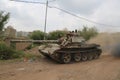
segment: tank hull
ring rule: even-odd
[[[61,46],[56,46],[59,47],[55,49],[53,48],[55,47],[51,47],[48,51],[48,49],[45,48],[44,50],[39,49],[39,52],[43,55],[52,59],[60,63],[66,63],[64,64],[69,63],[70,63],[74,61],[79,62],[80,61],[84,61],[91,60],[99,58],[102,52],[102,51],[99,47],[101,46],[97,45],[93,44],[95,45],[90,46],[92,45],[87,46],[89,45],[87,45],[78,47],[72,46],[71,47],[69,46],[70,47],[59,48]],[[54,49],[52,52],[50,50],[51,50]]]

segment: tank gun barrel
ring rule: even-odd
[[[17,43],[24,42],[28,43],[26,42],[31,43],[29,42],[34,43],[59,43],[59,41],[57,40],[11,40],[12,43]]]

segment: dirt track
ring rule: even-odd
[[[43,58],[36,62],[21,62],[7,63],[0,63],[0,80],[120,80],[120,59],[112,57],[113,56],[103,55],[105,56],[101,56],[100,59],[95,60],[91,61],[83,62],[68,64],[59,64],[53,61],[49,60],[45,58]]]

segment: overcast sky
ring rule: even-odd
[[[55,30],[61,30],[65,28],[68,28],[68,30],[81,29],[82,29],[83,25],[87,25],[89,27],[96,26],[99,31],[108,31],[112,32],[115,31],[120,32],[120,0],[57,0],[48,4],[51,6],[55,6],[68,11],[77,15],[91,20],[97,22],[110,25],[114,25],[112,26],[107,26],[99,25],[85,21],[81,19],[74,17],[59,10],[52,8],[48,8],[48,13],[47,28],[47,32]],[[43,32],[44,28],[45,10],[45,5],[39,4],[24,3],[11,1],[9,0],[0,0],[0,10],[7,11],[5,12],[10,12],[11,14],[9,22],[7,25],[11,25],[12,26],[19,31],[25,31],[42,30]],[[33,1],[46,2],[46,0],[24,0],[27,1]]]

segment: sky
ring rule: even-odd
[[[93,21],[104,24],[108,24],[106,25],[100,25],[83,20],[79,18],[75,17],[60,10],[53,8],[48,8],[47,27],[47,32],[49,32],[55,30],[62,30],[66,28],[69,30],[73,30],[77,29],[81,30],[83,27],[83,25],[90,27],[94,27],[94,26],[99,30],[97,31],[106,32],[120,32],[120,4],[119,6],[120,0],[56,0],[52,2],[49,2],[49,6],[54,6],[60,8],[76,15],[81,17],[86,18]],[[36,4],[28,3],[18,2],[7,0],[0,0],[0,10],[7,12],[10,12],[10,18],[8,23],[6,26],[10,25],[12,26],[19,31],[28,31],[39,30],[44,31],[45,17],[45,8],[46,8],[44,4]],[[45,0],[23,0],[26,1],[35,1],[44,3],[47,1]],[[110,25],[112,26],[109,26]]]

